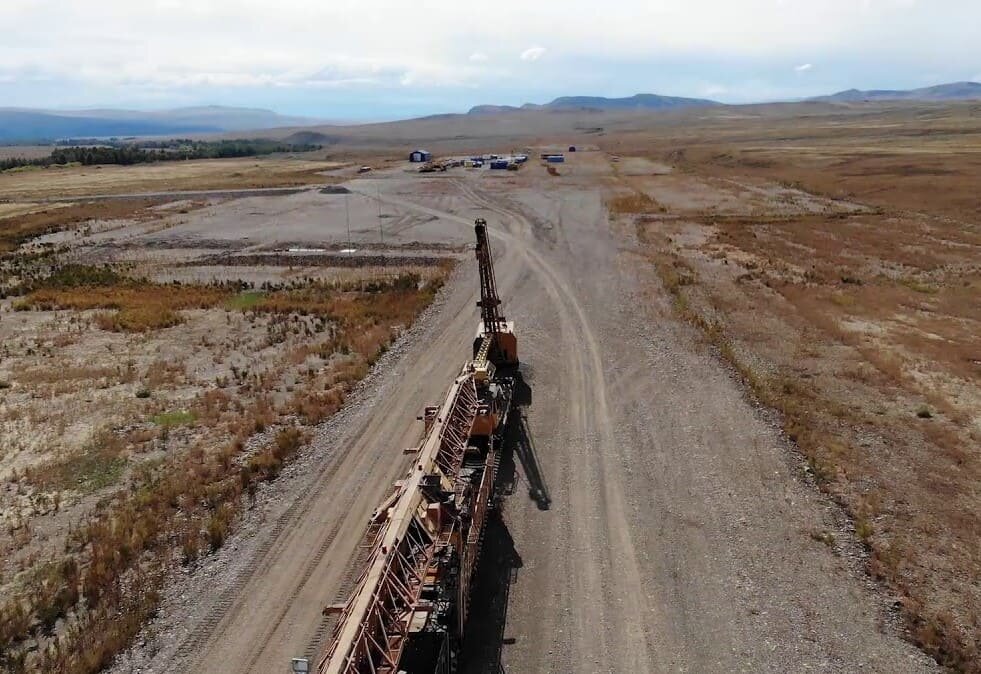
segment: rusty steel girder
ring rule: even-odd
[[[410,473],[400,484],[397,497],[384,513],[385,519],[376,533],[373,551],[350,599],[342,609],[330,646],[318,666],[320,674],[392,674],[396,671],[410,632],[424,625],[437,606],[422,600],[423,591],[438,582],[444,555],[461,553],[462,546],[458,513],[440,495],[452,491],[466,451],[470,432],[477,414],[478,398],[472,375],[465,373],[457,378],[432,422]]]

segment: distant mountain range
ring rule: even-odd
[[[269,110],[218,106],[207,106],[158,111],[140,111],[99,109],[68,111],[60,111],[14,108],[0,108],[0,142],[52,141],[66,138],[148,136],[260,130],[279,127],[315,124],[318,120],[296,117],[286,117]]]
[[[254,138],[259,131],[282,127],[308,127],[327,124],[316,119],[284,116],[269,110],[218,106],[206,106],[157,111],[98,109],[67,111],[0,107],[0,144],[50,142],[70,138],[94,138],[144,136],[166,136],[246,132]],[[467,116],[496,115],[527,111],[564,112],[573,111],[656,111],[700,108],[724,105],[713,100],[644,94],[614,99],[595,96],[565,96],[544,104],[527,103],[521,106],[481,105],[471,108]],[[854,89],[807,100],[828,103],[854,103],[884,101],[936,101],[981,100],[981,83],[959,82],[906,91],[888,90],[861,91]],[[458,115],[437,115],[432,118],[454,119]]]
[[[826,96],[816,97],[808,100],[819,102],[836,102],[843,103],[850,102],[895,101],[942,101],[975,100],[981,99],[981,84],[973,82],[957,82],[910,90],[874,90],[864,91],[853,89]]]
[[[604,111],[681,109],[724,105],[720,102],[704,99],[664,96],[652,94],[638,94],[630,97],[620,98],[610,98],[591,96],[573,96],[561,97],[545,104],[527,103],[521,106],[495,105],[481,105],[471,108],[468,114],[473,115],[497,114],[510,112],[544,110],[548,111],[591,110]],[[959,82],[906,91],[890,90],[880,90],[862,91],[854,89],[830,95],[807,99],[808,101],[838,103],[886,101],[938,101],[981,100],[981,84],[973,82]]]
[[[592,96],[571,96],[561,97],[543,105],[528,103],[521,106],[482,105],[471,108],[468,114],[492,114],[508,112],[536,110],[557,111],[582,110],[658,110],[713,106],[721,105],[721,103],[705,99],[664,96],[652,94],[638,94],[630,97],[620,98],[611,98]]]

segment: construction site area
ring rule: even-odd
[[[478,133],[416,125],[373,147],[355,130],[327,157],[236,161],[237,183],[218,160],[182,165],[198,189],[167,191],[157,175],[112,183],[82,166],[57,175],[63,202],[28,174],[0,175],[0,223],[18,223],[5,239],[0,308],[0,504],[3,510],[0,641],[4,671],[187,673],[208,672],[426,673],[884,672],[979,671],[981,587],[978,529],[981,234],[974,183],[981,149],[981,125],[948,137],[951,119],[882,111],[872,120],[835,113],[804,129],[797,118],[763,109],[758,119],[641,120],[627,115],[509,137],[488,122]],[[404,136],[433,149],[409,163]]]

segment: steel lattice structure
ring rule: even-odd
[[[485,221],[478,219],[475,225],[475,230],[477,241],[475,250],[480,278],[480,292],[481,300],[477,303],[481,310],[481,316],[485,333],[493,334],[506,330],[506,319],[500,313],[499,308],[501,301],[498,295],[490,248],[488,240]]]
[[[318,665],[319,674],[394,674],[404,669],[451,674],[469,613],[471,584],[482,545],[500,459],[497,445],[511,406],[514,379],[500,368],[518,367],[516,338],[500,311],[485,221],[475,222],[481,297],[481,323],[474,345],[474,359],[463,367],[440,406],[425,409],[426,428],[421,446],[407,451],[416,456],[410,471],[372,517],[368,527],[370,555],[349,601],[343,607],[328,607],[340,615],[328,649]]]
[[[325,674],[395,673],[411,627],[437,607],[421,600],[423,589],[437,571],[434,567],[442,555],[451,554],[460,537],[458,515],[438,501],[437,492],[452,487],[466,450],[470,432],[478,411],[478,398],[472,375],[468,373],[458,377],[431,425],[410,475],[401,483],[397,497],[387,511],[387,520],[377,534],[372,553],[352,596],[343,609],[329,649],[319,664],[319,671]]]

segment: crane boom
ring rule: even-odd
[[[412,467],[368,522],[370,556],[347,603],[326,608],[324,612],[340,614],[330,643],[318,665],[318,674],[385,674],[453,671],[469,611],[470,587],[479,556],[500,460],[500,444],[511,407],[514,377],[496,365],[518,365],[513,325],[501,317],[485,221],[475,222],[482,313],[473,360],[466,362],[439,406],[426,408],[424,436],[419,446],[408,451],[415,455]]]
[[[504,318],[498,310],[502,300],[498,297],[492,257],[487,235],[486,221],[481,218],[475,221],[476,246],[475,250],[480,280],[480,299],[477,304],[481,309],[481,316],[485,333],[496,333],[502,330],[506,323]]]
[[[473,347],[474,357],[479,369],[489,362],[495,366],[518,366],[516,339],[513,330],[513,323],[509,323],[500,312],[501,301],[498,295],[492,257],[487,234],[487,222],[482,218],[478,218],[475,222],[476,245],[475,250],[480,281],[480,299],[477,304],[481,311],[481,324],[478,328]]]

